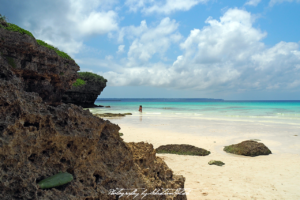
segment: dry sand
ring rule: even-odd
[[[155,149],[160,145],[171,144],[190,144],[211,151],[210,155],[202,157],[198,156],[191,156],[168,154],[158,154],[174,172],[175,174],[182,175],[186,178],[185,187],[191,189],[187,196],[188,200],[209,199],[300,199],[300,136],[293,136],[300,132],[300,125],[295,126],[280,124],[249,122],[231,122],[199,119],[195,121],[187,119],[184,120],[176,118],[165,119],[154,117],[143,118],[138,120],[133,116],[126,119],[109,119],[120,126],[124,141],[129,142],[138,142],[142,141],[152,143]],[[241,142],[248,139],[259,139],[271,150],[273,154],[266,156],[251,157],[241,156],[226,153],[222,150],[224,146]],[[207,164],[211,160],[221,160],[226,164],[221,167]]]

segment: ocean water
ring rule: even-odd
[[[143,115],[143,117],[149,116],[190,118],[213,119],[235,121],[256,121],[278,123],[283,123],[299,125],[300,123],[300,101],[227,101],[208,99],[209,100],[199,99],[181,99],[177,98],[171,99],[162,98],[132,99],[108,99],[100,98],[94,103],[97,105],[110,106],[110,108],[93,108],[89,110],[93,113],[131,113],[135,116]],[[143,108],[142,114],[138,110],[141,104]]]

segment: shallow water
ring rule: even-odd
[[[93,113],[103,113],[107,112],[116,113],[125,113],[130,112],[134,115],[124,117],[106,118],[112,122],[119,125],[121,129],[125,126],[156,129],[154,131],[168,131],[183,134],[187,136],[190,134],[205,137],[209,137],[226,138],[228,144],[235,144],[245,140],[254,139],[258,139],[271,149],[273,154],[282,153],[293,153],[300,154],[300,119],[299,114],[300,102],[121,102],[101,102],[100,105],[110,105],[112,108],[94,108],[89,110]],[[139,105],[143,105],[143,113],[137,112]],[[222,152],[223,146],[220,146],[218,151]],[[170,109],[163,109],[166,107]]]
[[[171,117],[173,116],[190,117],[194,118],[226,120],[241,121],[267,121],[277,123],[300,124],[300,101],[233,101],[205,102],[194,99],[114,99],[118,101],[112,101],[104,100],[95,102],[96,105],[111,106],[111,108],[97,108],[89,109],[94,113],[103,113],[107,112],[118,113],[125,113],[129,112],[135,115],[139,115],[138,109],[141,104],[143,107],[143,116],[151,116],[155,115]]]

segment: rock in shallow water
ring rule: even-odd
[[[229,146],[225,146],[223,150],[228,153],[231,153],[239,155],[250,156],[252,157],[262,155],[268,155],[272,153],[263,143],[260,143],[256,141],[250,140],[246,140],[248,141],[244,141],[238,144],[234,144]]]

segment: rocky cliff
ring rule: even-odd
[[[112,189],[122,188],[126,189],[143,188],[149,193],[155,189],[166,188],[175,189],[184,187],[184,177],[176,176],[160,158],[156,157],[156,153],[151,144],[143,143],[125,143],[118,134],[120,127],[106,120],[93,116],[89,111],[75,105],[60,103],[63,92],[70,88],[78,77],[77,72],[79,68],[74,61],[62,58],[53,51],[38,45],[34,38],[20,33],[6,30],[0,27],[0,48],[1,52],[0,61],[0,199],[102,199],[121,199],[121,193],[111,193]],[[71,173],[74,178],[70,183],[58,187],[47,189],[42,189],[36,184],[40,181],[61,171]],[[186,195],[149,195],[142,199],[186,199]],[[134,199],[141,199],[140,195]],[[133,200],[133,195],[128,198]]]
[[[37,92],[46,104],[54,105],[58,105],[61,103],[61,99],[66,90],[70,89],[73,83],[78,77],[77,71],[79,70],[79,66],[72,60],[64,59],[57,55],[55,51],[51,50],[46,47],[38,45],[35,38],[25,34],[21,34],[17,32],[8,31],[1,28],[0,43],[1,47],[0,52],[2,57],[10,67],[11,71],[24,82],[23,86],[24,91],[29,92]]]
[[[62,99],[64,103],[71,103],[77,105],[79,105],[85,108],[93,107],[97,107],[94,103],[103,90],[106,86],[106,82],[108,81],[101,76],[88,72],[79,72],[79,79],[84,81],[85,83],[84,84],[72,85],[71,89],[65,92]]]

